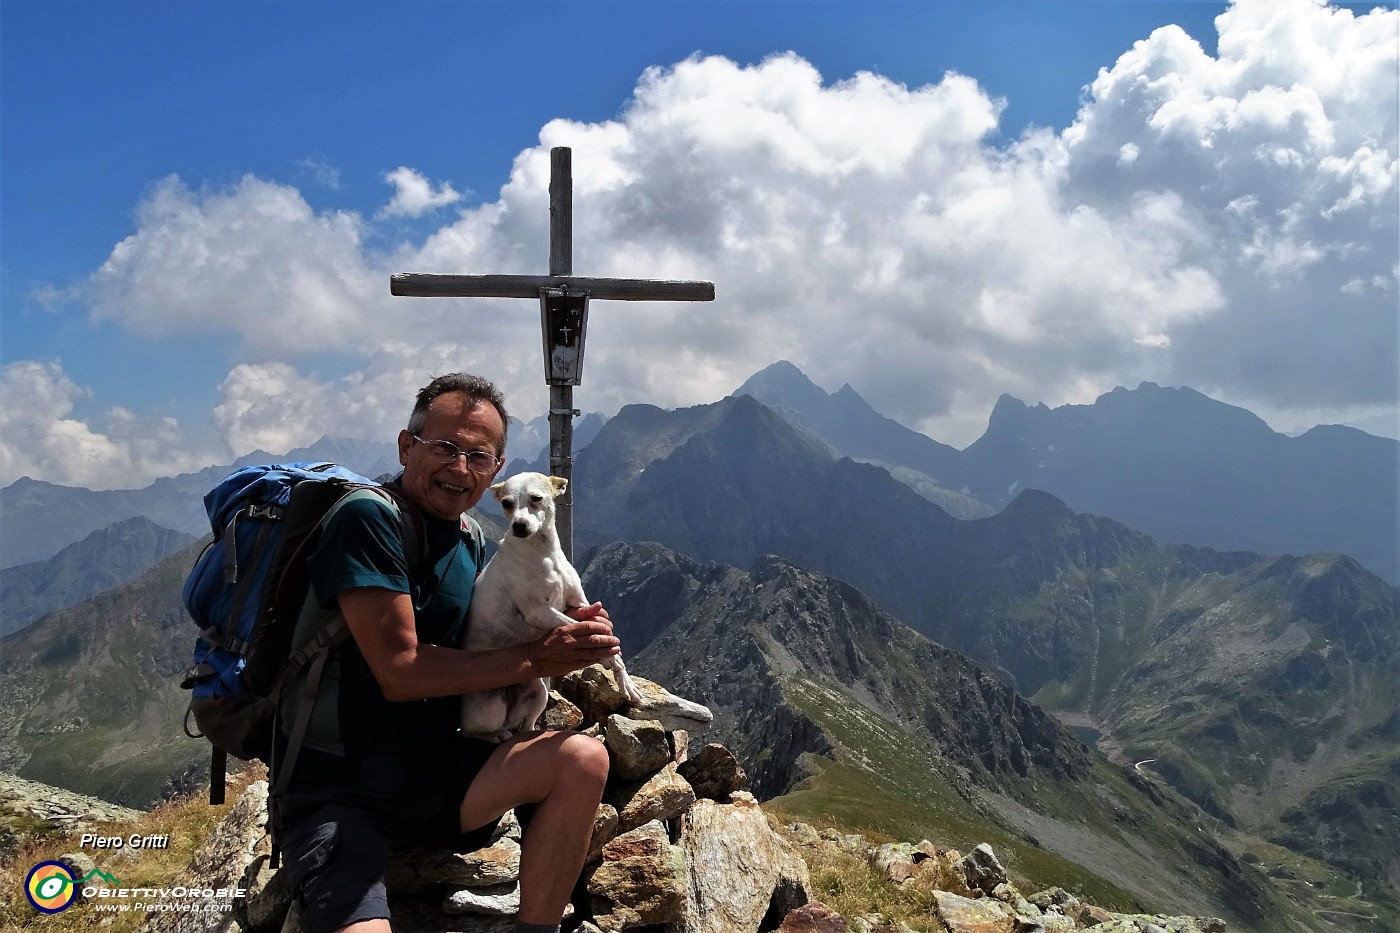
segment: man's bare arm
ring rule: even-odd
[[[558,676],[603,660],[621,652],[606,612],[597,604],[572,611],[571,616],[587,619],[551,630],[543,637],[526,645],[486,652],[467,652],[459,649],[418,642],[410,595],[380,588],[366,587],[342,591],[337,600],[348,627],[387,700],[398,702],[498,688],[533,678]]]

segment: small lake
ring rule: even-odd
[[[1069,726],[1070,731],[1092,750],[1099,751],[1098,742],[1101,736],[1101,732],[1091,727],[1083,726]]]

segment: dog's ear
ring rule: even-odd
[[[557,497],[563,494],[567,488],[569,482],[567,479],[555,476],[549,476],[549,481],[554,490],[553,496]]]
[[[499,501],[504,494],[506,482],[502,481],[491,486],[489,488],[495,498]]]

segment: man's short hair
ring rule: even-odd
[[[419,435],[427,422],[429,407],[434,399],[444,394],[459,391],[476,403],[488,403],[496,409],[504,426],[499,454],[504,452],[509,420],[501,391],[490,381],[470,373],[451,373],[436,377],[418,393],[414,407],[407,424],[408,433]]]

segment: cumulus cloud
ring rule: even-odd
[[[209,452],[193,450],[175,419],[140,415],[119,406],[111,406],[102,417],[106,427],[99,430],[75,415],[75,406],[91,397],[91,391],[69,378],[58,361],[18,361],[0,369],[0,484],[7,484],[25,476],[57,484],[96,489],[139,487],[155,477],[197,468],[208,462]]]
[[[1369,413],[1396,404],[1397,106],[1397,11],[1358,15],[1310,0],[1237,0],[1219,19],[1216,56],[1174,26],[1156,30],[1099,73],[1071,127],[1036,131],[1008,146],[993,143],[1002,105],[968,76],[953,73],[917,89],[871,73],[830,81],[793,53],[748,66],[709,56],[646,70],[618,117],[597,124],[557,120],[542,127],[539,145],[519,153],[498,199],[465,209],[426,238],[379,254],[365,245],[373,222],[350,212],[314,211],[295,189],[250,176],[227,190],[194,190],[175,177],[155,184],[138,209],[137,227],[91,279],[93,314],[149,333],[232,332],[246,345],[246,364],[228,373],[215,422],[235,447],[285,448],[327,432],[366,437],[398,429],[413,390],[434,372],[469,368],[498,379],[526,418],[544,408],[537,316],[528,301],[390,299],[390,272],[543,272],[547,260],[549,147],[573,147],[576,273],[585,275],[716,280],[719,300],[709,305],[595,302],[579,405],[609,411],[634,400],[667,406],[712,401],[776,358],[790,359],[827,387],[849,382],[884,412],[955,444],[975,439],[1000,392],[1051,404],[1087,401],[1117,384],[1184,383],[1263,412]],[[386,176],[397,192],[383,216],[416,216],[460,197],[406,167]],[[352,375],[323,380],[308,360],[328,349],[355,361]]]
[[[404,165],[384,175],[385,180],[395,187],[395,193],[390,203],[379,212],[379,217],[417,217],[443,206],[457,202],[463,197],[446,181],[436,191],[429,180],[420,173]]]
[[[375,305],[375,299],[387,299],[387,286],[363,247],[364,221],[352,212],[315,213],[296,189],[248,176],[226,191],[193,190],[173,175],[153,184],[136,211],[137,231],[117,245],[90,282],[92,315],[97,321],[112,319],[131,329],[156,336],[189,331],[237,331],[253,352],[278,355],[353,346],[356,341],[350,331]]]
[[[1170,191],[1183,202],[1183,213],[1201,234],[1195,241],[1181,241],[1182,261],[1197,264],[1219,282],[1228,302],[1222,313],[1184,323],[1174,331],[1168,379],[1228,393],[1243,403],[1277,409],[1395,403],[1397,342],[1394,293],[1397,247],[1397,91],[1399,12],[1378,9],[1361,16],[1311,0],[1239,0],[1216,20],[1220,36],[1215,58],[1176,27],[1160,28],[1100,73],[1077,120],[1060,139],[1061,191],[1112,216],[1141,192]],[[1131,161],[1120,159],[1127,146],[1138,155]]]

